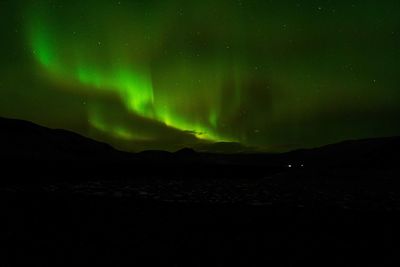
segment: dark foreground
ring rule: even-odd
[[[338,169],[334,171],[299,170],[292,172],[283,172],[263,177],[207,179],[185,177],[137,177],[133,179],[105,180],[78,182],[61,181],[53,183],[47,181],[40,184],[10,184],[1,186],[0,205],[4,225],[1,229],[3,262],[11,263],[70,264],[99,264],[136,263],[141,266],[230,266],[234,264],[244,266],[298,266],[305,263],[313,266],[339,265],[365,266],[365,264],[377,266],[395,266],[399,254],[400,240],[397,233],[400,225],[400,192],[395,173],[391,171]],[[366,179],[361,179],[355,174],[364,175]]]
[[[349,141],[309,150],[301,150],[280,154],[237,154],[199,153],[187,148],[177,152],[150,151],[134,154],[120,152],[109,146],[67,131],[49,129],[27,122],[0,118],[0,246],[0,267],[16,263],[48,265],[70,264],[110,264],[129,263],[138,266],[312,266],[397,266],[400,249],[400,170],[399,165],[400,137],[384,138]]]

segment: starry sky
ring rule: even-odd
[[[174,150],[217,142],[236,142],[265,151],[281,151],[305,147],[313,147],[348,139],[353,139],[400,135],[400,0],[350,0],[346,1],[324,0],[295,1],[277,0],[207,0],[197,1],[175,0],[85,0],[5,0],[0,2],[0,116],[29,120],[48,127],[68,129],[129,151],[156,149]]]

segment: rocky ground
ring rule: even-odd
[[[266,176],[238,178],[148,177],[118,177],[114,179],[80,182],[47,182],[39,184],[2,185],[0,191],[0,208],[2,216],[1,241],[4,248],[2,261],[6,263],[45,264],[112,264],[127,263],[142,266],[230,266],[234,264],[242,266],[298,266],[306,264],[318,266],[331,264],[337,266],[348,264],[360,267],[369,262],[376,266],[393,266],[400,247],[398,229],[400,222],[400,194],[395,173],[386,171],[372,170],[365,171],[345,169],[329,170],[298,170]]]
[[[235,178],[223,177],[219,179],[180,177],[163,178],[155,177],[122,178],[118,179],[82,182],[70,182],[48,183],[37,185],[13,185],[0,188],[1,192],[26,192],[47,193],[57,195],[78,195],[135,199],[163,202],[180,203],[227,204],[234,204],[258,206],[270,206],[275,205],[302,208],[311,208],[317,206],[361,210],[375,210],[391,212],[400,212],[400,190],[393,172],[377,171],[365,173],[367,177],[375,176],[374,180],[369,179],[364,180],[347,170],[333,170],[321,172],[286,172],[264,177],[244,178]],[[380,182],[373,183],[375,179]],[[361,175],[358,170],[357,175]],[[337,177],[341,177],[338,181]]]

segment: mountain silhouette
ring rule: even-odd
[[[60,159],[89,159],[110,158],[121,157],[124,153],[116,150],[107,144],[99,142],[70,131],[59,129],[51,129],[37,125],[33,123],[26,121],[14,119],[0,118],[0,158],[7,159],[45,159],[49,160]]]
[[[379,167],[392,168],[398,165],[398,154],[400,150],[400,137],[384,137],[382,138],[376,138],[356,140],[349,140],[312,149],[304,149],[290,152],[285,154],[289,159],[299,162],[307,162],[319,166],[335,166],[339,165],[344,166],[352,166],[374,168]]]
[[[400,149],[400,137],[390,137],[345,141],[316,148],[298,150],[280,154],[270,153],[252,153],[244,146],[238,143],[219,143],[204,145],[199,152],[196,148],[184,148],[174,153],[154,150],[137,153],[131,153],[119,151],[107,144],[99,142],[67,130],[51,129],[26,121],[14,119],[0,118],[0,158],[8,160],[12,159],[55,160],[129,160],[130,165],[135,164],[138,169],[139,165],[154,164],[174,164],[178,166],[185,163],[196,164],[220,165],[227,166],[248,166],[261,168],[282,167],[289,167],[318,166],[380,166],[389,167],[397,163],[397,156]]]

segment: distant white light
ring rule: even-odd
[[[288,164],[288,167],[291,168],[293,166],[290,164]]]
[[[304,164],[301,164],[301,167],[304,167]]]

